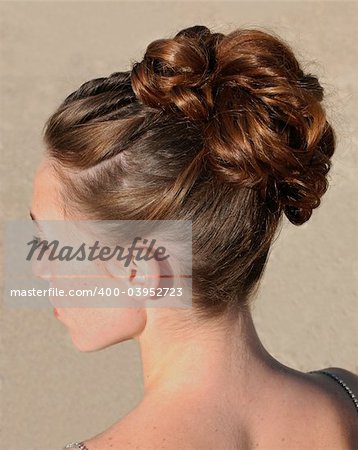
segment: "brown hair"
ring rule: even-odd
[[[158,39],[149,44],[142,61],[134,63],[130,71],[113,73],[108,77],[91,80],[67,97],[46,123],[44,138],[50,156],[63,182],[66,207],[73,211],[78,210],[92,219],[163,220],[187,219],[193,222],[193,300],[199,314],[211,317],[245,308],[265,266],[269,250],[283,213],[296,225],[307,222],[327,188],[327,176],[335,146],[334,131],[328,122],[322,105],[323,89],[316,76],[304,73],[289,46],[273,34],[253,29],[238,29],[226,35],[212,32],[205,26],[194,26],[178,32],[173,39]]]

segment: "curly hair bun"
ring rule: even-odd
[[[238,29],[226,35],[211,32],[206,26],[196,26],[179,31],[174,38],[154,40],[147,48],[143,60],[134,64],[131,73],[131,85],[136,96],[143,104],[166,111],[170,114],[178,114],[198,124],[203,132],[206,163],[215,175],[224,182],[257,189],[268,204],[281,208],[292,223],[299,225],[308,220],[328,187],[326,176],[331,166],[330,160],[335,148],[335,137],[333,129],[327,121],[325,111],[322,105],[323,89],[316,77],[303,72],[290,47],[276,36],[260,30]]]

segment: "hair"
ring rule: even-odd
[[[49,157],[62,181],[64,203],[67,209],[95,220],[191,220],[193,228],[193,302],[198,313],[210,318],[234,311],[244,310],[264,270],[269,251],[283,214],[296,226],[308,220],[328,187],[327,177],[335,147],[335,135],[322,105],[323,89],[316,76],[303,72],[291,48],[278,36],[256,29],[236,29],[228,34],[214,33],[204,26],[194,26],[180,31],[172,38],[155,40],[148,45],[142,61],[132,63],[131,70],[86,82],[68,96],[46,122],[44,138]]]

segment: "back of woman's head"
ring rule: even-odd
[[[195,26],[179,32],[174,38],[157,40],[148,45],[143,61],[133,64],[132,70],[89,81],[67,97],[47,122],[44,138],[52,162],[61,178],[66,209],[70,214],[76,211],[90,219],[117,220],[193,220],[193,301],[198,313],[210,317],[245,308],[265,266],[270,246],[283,214],[296,226],[307,221],[327,189],[327,175],[335,145],[335,137],[322,105],[323,89],[315,76],[303,72],[290,47],[276,36],[259,30],[238,29],[227,35],[212,33],[205,26]]]

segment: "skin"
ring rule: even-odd
[[[274,358],[264,347],[255,329],[250,312],[242,316],[232,325],[225,320],[200,323],[191,309],[137,308],[58,308],[58,318],[68,330],[75,346],[81,351],[95,351],[129,339],[136,339],[140,347],[143,366],[144,394],[142,401],[130,413],[103,432],[85,441],[89,450],[126,449],[190,449],[194,450],[223,449],[353,449],[352,439],[358,439],[355,427],[356,412],[351,400],[338,383],[323,375],[309,375],[286,366]],[[35,178],[31,211],[37,220],[65,220],[60,197],[61,185],[54,175],[49,162],[45,160],[40,166]],[[344,379],[358,393],[358,376],[341,368],[329,368]],[[156,265],[146,266],[137,269],[155,276],[157,272]]]

